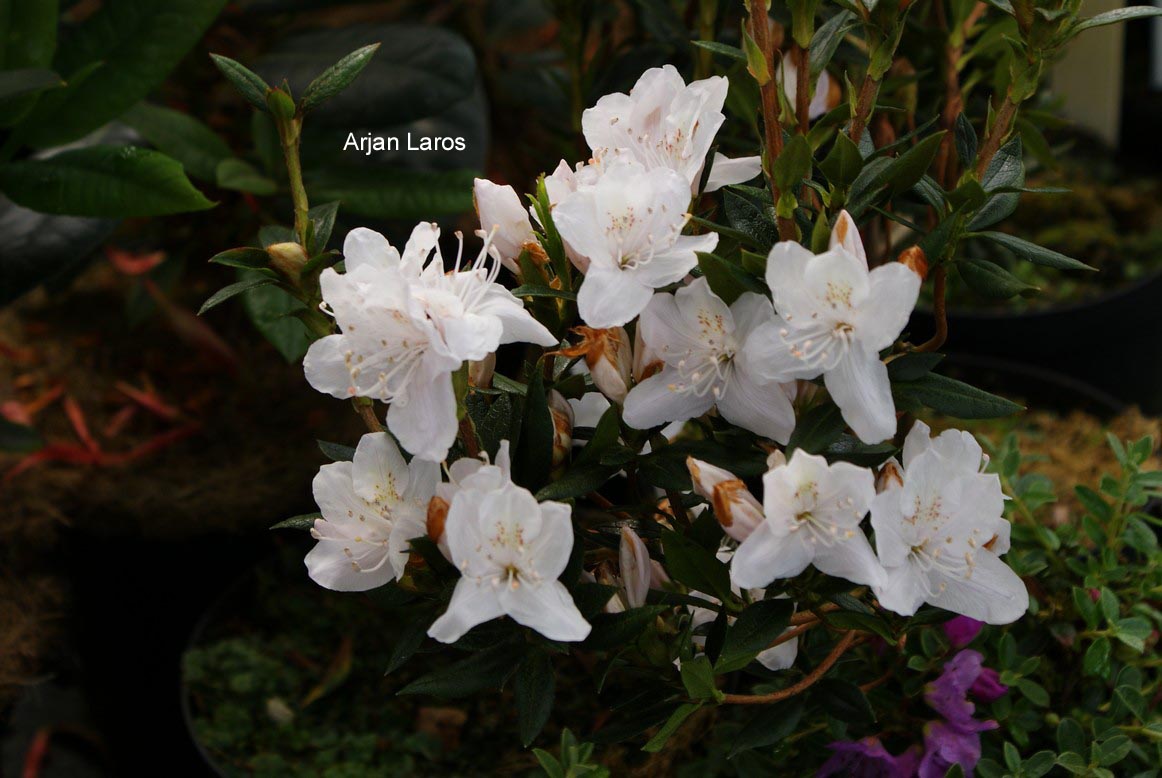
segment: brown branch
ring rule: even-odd
[[[767,173],[772,194],[772,202],[776,207],[780,198],[780,191],[772,176],[770,167],[783,151],[782,129],[779,118],[778,82],[775,77],[774,56],[774,48],[770,33],[770,24],[765,0],[749,0],[750,20],[750,33],[757,46],[762,53],[767,67],[768,81],[760,86],[765,142]],[[793,240],[796,234],[796,230],[793,220],[779,217],[777,221],[780,240]]]
[[[993,123],[978,156],[976,171],[977,178],[982,179],[993,157],[1008,137],[1013,123],[1016,117],[1018,106],[1012,99],[1011,90],[1006,95],[995,115]]]
[[[376,415],[373,401],[366,401],[362,398],[353,398],[352,402],[353,406],[368,430],[373,433],[383,432],[385,428]]]
[[[892,667],[875,679],[859,686],[860,690],[865,693],[874,689],[881,685],[890,679],[894,672],[895,668]]]
[[[933,294],[934,301],[933,305],[936,331],[932,338],[913,350],[919,352],[932,352],[943,346],[947,339],[948,331],[946,304],[946,267],[942,265],[935,268],[933,272],[934,283]]]
[[[819,681],[854,643],[857,636],[857,631],[847,631],[833,649],[817,666],[800,681],[786,688],[766,694],[753,695],[741,694],[725,694],[721,702],[727,704],[771,704],[798,695]]]
[[[797,57],[796,110],[798,121],[798,130],[800,134],[807,134],[809,129],[810,79],[809,47],[800,47],[796,44],[792,55]]]
[[[839,609],[841,607],[833,603],[827,603],[815,609],[794,614],[789,621],[792,626],[814,621],[819,621],[821,617],[825,614]]]
[[[470,417],[466,413],[459,423],[459,431],[467,456],[473,458],[478,458],[480,453],[480,449],[474,426]]]
[[[814,621],[807,622],[802,625],[786,631],[781,635],[773,640],[767,647],[767,649],[773,648],[797,638],[808,631],[820,625],[820,621],[817,619]]]
[[[872,109],[879,87],[879,81],[869,76],[865,77],[858,94],[856,111],[853,117],[849,131],[849,137],[858,146]]]

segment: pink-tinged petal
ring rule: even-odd
[[[515,586],[501,586],[498,594],[503,611],[519,623],[536,631],[548,639],[565,642],[580,642],[588,636],[591,626],[580,613],[567,590],[558,580],[542,581],[539,585],[522,584]]]
[[[349,273],[362,266],[397,269],[400,262],[400,254],[382,234],[366,228],[356,228],[348,233],[344,241],[343,252],[345,267]]]
[[[457,641],[473,627],[504,615],[496,592],[489,583],[478,583],[471,579],[463,578],[457,583],[446,611],[429,628],[428,635],[438,641],[445,643],[453,643]]]
[[[881,442],[895,435],[897,421],[886,365],[874,354],[855,349],[845,354],[836,367],[825,374],[825,386],[840,409],[843,417],[862,442],[872,444]]]
[[[799,532],[776,535],[768,522],[764,522],[741,543],[731,561],[730,574],[733,585],[745,589],[765,587],[776,579],[792,577],[802,572],[811,562],[814,557],[814,550],[804,539],[804,533]]]

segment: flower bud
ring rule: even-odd
[[[914,245],[901,252],[897,260],[917,274],[921,280],[926,279],[928,272],[928,264],[925,253],[918,245]]]
[[[904,482],[903,475],[903,471],[899,463],[894,457],[883,464],[878,473],[875,482],[876,492],[881,493],[893,488],[902,487]]]
[[[628,335],[624,328],[598,329],[581,326],[572,329],[584,339],[577,345],[561,351],[566,356],[584,356],[586,365],[597,389],[611,401],[619,405],[623,403],[629,388],[632,364],[632,350]]]
[[[787,464],[787,458],[784,452],[777,449],[768,454],[766,461],[766,466],[768,471]]]
[[[687,464],[693,483],[694,491],[711,503],[716,518],[727,535],[740,542],[746,539],[764,518],[762,506],[749,491],[741,480],[727,471],[692,457],[687,457]]]
[[[494,352],[489,354],[482,360],[474,361],[470,361],[468,367],[468,382],[471,387],[487,389],[491,387],[496,363],[496,354]]]
[[[301,275],[302,268],[307,264],[308,258],[302,246],[294,242],[285,242],[269,245],[266,250],[272,266],[281,273],[297,283]]]
[[[635,338],[633,350],[632,375],[635,383],[640,383],[663,369],[664,363],[656,352],[644,342],[641,334],[642,330],[640,323],[635,332]]]
[[[572,446],[572,433],[574,421],[573,411],[567,400],[557,390],[553,389],[548,392],[548,405],[554,428],[551,461],[551,469],[556,470],[562,467],[567,462]]]
[[[433,496],[429,502],[426,519],[426,530],[428,538],[439,545],[444,536],[446,521],[450,506],[447,500],[439,496]]]
[[[630,526],[622,526],[619,553],[620,574],[626,594],[626,602],[630,608],[642,607],[646,602],[652,576],[649,553],[645,543]]]

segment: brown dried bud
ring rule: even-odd
[[[921,280],[926,279],[928,272],[928,264],[925,252],[917,245],[913,245],[900,253],[898,261],[903,264],[917,274]]]
[[[557,352],[565,356],[583,356],[595,386],[604,395],[611,401],[619,405],[623,403],[629,388],[633,357],[628,335],[624,328],[597,329],[584,326],[572,328],[572,332],[582,336],[581,342]]]
[[[877,493],[881,493],[890,489],[903,486],[904,481],[902,468],[894,457],[882,465],[876,478],[875,485]]]
[[[764,518],[762,507],[740,479],[727,471],[692,457],[687,457],[687,466],[692,479],[695,492],[710,501],[716,518],[728,536],[741,542],[747,538]]]
[[[430,501],[427,510],[426,529],[429,539],[438,544],[444,534],[446,521],[450,506],[448,501],[439,496],[433,496]]]
[[[548,392],[548,406],[554,427],[551,460],[551,468],[555,470],[562,467],[567,463],[572,447],[572,432],[574,421],[573,411],[567,400],[557,390],[553,389]]]
[[[475,361],[470,361],[468,367],[468,384],[473,387],[486,389],[491,387],[495,369],[496,359],[495,352],[487,355],[483,360]]]

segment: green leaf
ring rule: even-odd
[[[1081,726],[1074,718],[1063,718],[1058,725],[1056,735],[1058,750],[1062,752],[1084,752],[1086,745],[1086,739],[1084,731]]]
[[[191,185],[179,163],[158,152],[132,147],[95,146],[65,151],[46,159],[17,161],[0,166],[0,189],[17,204],[44,213],[105,217],[152,216],[207,209],[215,205]]]
[[[434,619],[425,612],[423,617],[412,610],[412,618],[404,622],[398,629],[384,673],[388,675],[394,672],[404,665],[422,646],[427,636],[427,631]]]
[[[931,165],[939,148],[945,131],[941,131],[929,136],[910,148],[891,162],[882,174],[882,181],[889,185],[893,196],[906,192],[918,183]]]
[[[0,3],[0,49],[0,70],[13,71],[33,69],[46,69],[51,66],[57,38],[59,11],[57,0],[38,0],[34,2],[19,0],[6,0]],[[19,123],[36,103],[36,94],[26,93],[22,96],[0,99],[0,127],[12,127]]]
[[[845,187],[854,182],[863,168],[864,160],[855,143],[843,132],[838,132],[831,149],[827,155],[819,165],[820,170],[826,175],[828,180],[836,187]]]
[[[1082,20],[1072,28],[1072,34],[1076,34],[1088,29],[1124,22],[1136,19],[1152,17],[1162,15],[1162,9],[1148,6],[1131,6],[1100,13],[1087,19]]]
[[[323,518],[321,513],[314,513],[298,515],[279,522],[271,526],[269,530],[284,529],[309,530],[313,527],[316,520]]]
[[[703,252],[697,252],[698,264],[712,291],[728,305],[732,305],[744,292],[764,293],[765,289],[761,283],[739,266],[719,256]]]
[[[831,401],[811,409],[800,417],[793,430],[785,451],[789,457],[793,451],[801,449],[810,454],[820,454],[839,438],[847,426],[838,407]]]
[[[226,78],[253,107],[264,113],[268,111],[266,100],[266,93],[270,90],[270,86],[259,76],[241,64],[230,58],[216,54],[210,54],[213,63]]]
[[[654,736],[643,746],[642,750],[651,753],[660,752],[667,742],[689,716],[699,709],[703,703],[685,703],[679,706],[670,716]]]
[[[968,233],[965,237],[980,238],[994,242],[1004,247],[1020,258],[1035,264],[1065,270],[1083,270],[1096,271],[1096,269],[1077,260],[1060,253],[1006,233],[992,231]]]
[[[276,279],[266,276],[241,281],[231,284],[219,290],[209,297],[199,310],[198,315],[201,315],[220,304],[250,289],[276,283]]]
[[[25,68],[0,71],[0,100],[34,94],[48,89],[62,87],[65,83],[59,75],[51,70],[43,68]]]
[[[340,203],[335,201],[314,206],[308,210],[308,217],[313,225],[313,241],[312,254],[324,251],[332,233]]]
[[[994,262],[981,259],[962,259],[955,264],[967,285],[980,295],[992,299],[1005,299],[1016,296],[1039,291],[1037,287],[1027,283],[1012,274]]]
[[[1072,774],[1077,775],[1083,775],[1089,773],[1089,767],[1088,763],[1080,754],[1073,752],[1066,752],[1057,756],[1057,764]]]
[[[221,161],[232,156],[229,146],[212,130],[200,121],[185,113],[156,105],[142,102],[130,108],[121,118],[140,133],[148,142],[162,152],[180,162],[190,176],[206,181],[216,182],[216,170]]]
[[[794,606],[790,600],[768,599],[753,603],[745,608],[733,625],[729,627],[715,666],[716,673],[726,673],[743,668],[785,631],[790,621]]]
[[[812,694],[813,699],[817,700],[827,714],[842,721],[854,724],[870,725],[876,721],[876,715],[866,696],[853,682],[835,678],[826,678],[817,683]]]
[[[313,339],[303,322],[297,317],[297,313],[305,311],[307,306],[276,285],[259,285],[244,290],[243,304],[248,317],[255,327],[278,351],[288,363],[296,363],[304,356]],[[266,276],[252,270],[239,270],[239,278],[244,281],[258,280]]]
[[[965,167],[970,167],[976,160],[978,141],[977,135],[970,120],[965,113],[961,112],[957,117],[955,125],[955,143],[958,156]]]
[[[935,373],[930,373],[919,380],[908,382],[900,382],[893,385],[893,393],[897,392],[903,397],[913,399],[938,412],[961,419],[975,419],[998,418],[1010,415],[1024,409],[1020,405],[964,383]]]
[[[1133,742],[1125,735],[1119,734],[1111,737],[1100,744],[1097,749],[1097,758],[1101,766],[1109,766],[1119,763],[1129,754],[1133,747]]]
[[[774,162],[771,173],[780,190],[785,192],[791,190],[810,174],[813,161],[812,150],[805,136],[801,135],[794,135],[785,145],[783,151]]]
[[[711,665],[709,658],[704,654],[699,654],[691,659],[681,662],[680,674],[683,684],[688,694],[692,699],[699,700],[713,699],[719,702],[724,694],[715,685],[715,672]]]
[[[535,284],[523,284],[511,290],[512,294],[517,297],[546,298],[552,298],[576,301],[577,297],[576,293]]]
[[[512,476],[515,482],[534,492],[548,483],[554,432],[554,424],[548,407],[543,375],[542,363],[539,359],[533,370],[526,397],[524,415],[519,443],[513,450]]]
[[[170,72],[202,36],[225,4],[225,0],[167,0],[163,4],[150,0],[111,0],[70,31],[67,46],[60,47],[53,64],[58,72],[70,74],[91,63],[100,63],[80,88],[69,91],[64,100],[48,106],[39,103],[25,121],[33,127],[29,137],[34,146],[41,148],[61,145],[77,139],[114,119],[156,89]]]
[[[240,247],[221,252],[213,257],[208,262],[231,267],[250,269],[260,269],[269,267],[270,258],[265,250],[253,247]]]
[[[506,641],[474,653],[466,658],[422,676],[398,691],[398,695],[413,695],[422,694],[448,698],[466,697],[483,691],[499,689],[518,667],[523,653],[518,646]]]
[[[1110,673],[1110,659],[1111,647],[1108,639],[1103,636],[1097,638],[1088,648],[1083,659],[1083,671],[1088,675],[1093,675],[1104,678]]]
[[[245,192],[261,196],[274,194],[278,189],[277,182],[262,173],[246,161],[235,158],[228,158],[220,161],[215,170],[215,181],[219,187],[232,190]]]
[[[354,169],[315,171],[308,174],[308,189],[315,199],[340,201],[345,209],[356,215],[375,218],[409,220],[424,219],[470,211],[472,207],[472,182],[476,175],[473,171],[421,172],[396,169],[386,170],[367,166]]]
[[[0,452],[27,453],[40,449],[44,444],[43,437],[32,427],[12,422],[0,416]]]
[[[1129,685],[1122,685],[1115,688],[1115,697],[1137,718],[1142,721],[1147,721],[1148,711],[1148,703],[1141,691]]]
[[[1146,641],[1153,632],[1153,627],[1149,621],[1141,617],[1130,617],[1117,620],[1113,625],[1115,638],[1135,651],[1140,652],[1144,651]]]
[[[355,448],[341,444],[326,441],[318,440],[317,444],[321,452],[333,462],[344,461],[352,461],[355,453]]]
[[[724,603],[735,599],[731,589],[728,569],[713,553],[687,537],[676,532],[663,530],[662,535],[663,551],[665,555],[665,566],[672,578],[692,589],[717,597]]]
[[[745,751],[777,744],[795,732],[804,712],[803,698],[799,697],[769,706],[762,706],[762,710],[742,727],[731,746],[730,758]]]
[[[299,109],[304,113],[341,92],[348,87],[367,65],[381,44],[375,43],[356,50],[344,57],[325,71],[307,86],[299,103]]]
[[[746,62],[746,56],[742,50],[736,47],[714,41],[699,40],[691,41],[692,46],[704,49],[737,61]]]
[[[729,188],[724,191],[723,198],[724,211],[733,233],[725,232],[720,226],[703,223],[727,237],[733,237],[765,252],[778,240],[777,226],[772,213],[765,204],[761,206],[750,199],[741,195]]]
[[[851,610],[838,610],[827,613],[824,617],[824,621],[829,625],[839,629],[851,630],[856,629],[877,634],[890,642],[894,642],[896,638],[889,626],[881,617],[873,613],[867,613]]]
[[[1048,692],[1039,684],[1027,678],[1022,678],[1017,680],[1017,685],[1022,694],[1032,703],[1040,707],[1047,707],[1051,701]]]
[[[589,619],[592,628],[590,634],[582,644],[584,648],[591,650],[604,650],[619,649],[636,641],[646,629],[652,626],[658,616],[670,610],[670,606],[660,605],[634,608],[618,613],[597,613]]]
[[[598,490],[610,480],[621,468],[615,465],[588,464],[586,465],[574,465],[561,477],[548,483],[535,494],[538,501],[572,499]]]
[[[574,460],[574,466],[596,464],[601,462],[601,456],[618,443],[620,433],[619,414],[616,406],[611,405],[601,416],[589,441]]]
[[[533,742],[543,729],[551,713],[555,696],[555,678],[553,665],[550,656],[545,650],[537,648],[529,651],[518,668],[516,678],[515,693],[521,742],[526,748]]]
[[[931,372],[944,358],[944,354],[913,352],[904,354],[887,363],[889,379],[894,382],[919,380]]]

